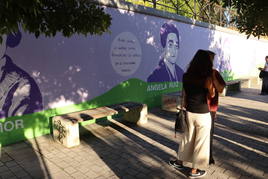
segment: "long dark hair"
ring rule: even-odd
[[[212,69],[213,65],[211,60],[210,59],[209,53],[205,50],[203,50],[199,49],[194,56],[191,62],[190,63],[185,75],[194,80],[190,80],[192,81],[196,81],[203,82],[209,77],[212,75]]]

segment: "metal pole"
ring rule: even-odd
[[[196,19],[196,0],[194,0],[194,19]]]
[[[220,26],[224,26],[223,24],[222,17],[223,19],[222,14],[222,13],[224,9],[221,7],[220,8],[220,23],[219,21],[220,25]]]
[[[211,23],[211,4],[208,4],[209,8],[208,6],[208,22]]]
[[[176,6],[177,4],[176,9],[178,15],[179,13],[179,0],[177,0],[177,2]]]

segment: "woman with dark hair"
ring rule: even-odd
[[[2,43],[0,43],[0,118],[5,118],[13,116],[27,114],[36,112],[41,110],[43,106],[42,105],[42,97],[39,88],[33,78],[29,74],[13,63],[11,58],[6,54],[7,47],[13,48],[19,44],[22,36],[20,32],[12,34],[7,35],[9,36],[4,35],[3,38]]]
[[[202,177],[206,175],[206,171],[199,168],[209,164],[210,138],[211,118],[207,102],[207,97],[214,97],[215,93],[215,89],[213,85],[212,74],[212,62],[207,51],[203,50],[198,50],[190,63],[187,71],[183,76],[183,94],[184,96],[183,107],[185,107],[187,112],[187,124],[188,130],[185,131],[182,137],[178,152],[177,160],[171,161],[170,160],[169,164],[178,169],[183,169],[183,162],[188,162],[192,163],[192,168],[189,174],[189,178],[198,178]]]
[[[161,45],[163,48],[163,53],[160,57],[160,61],[158,65],[154,71],[149,76],[147,79],[147,82],[163,82],[167,81],[180,82],[182,81],[183,70],[176,64],[177,56],[178,56],[179,42],[179,33],[177,29],[173,24],[169,23],[164,23],[166,24],[163,24],[160,30],[160,33]]]

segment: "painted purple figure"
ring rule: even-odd
[[[42,97],[39,88],[33,78],[29,74],[13,63],[10,57],[6,55],[6,51],[7,47],[13,48],[19,44],[22,36],[20,32],[17,33],[8,35],[8,36],[4,35],[3,38],[2,44],[0,44],[0,118],[5,118],[13,116],[27,114],[39,111],[43,108],[42,103]]]
[[[177,29],[174,25],[169,23],[166,23],[162,25],[160,32],[161,44],[164,50],[163,55],[161,55],[159,64],[149,77],[147,78],[147,82],[163,82],[167,81],[180,82],[182,81],[182,77],[184,72],[176,63],[177,58],[178,54],[179,44],[179,33]]]

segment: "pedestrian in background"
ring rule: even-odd
[[[268,56],[266,56],[265,59],[265,64],[263,68],[259,68],[259,70],[261,70],[259,77],[262,79],[262,87],[260,95],[268,95]]]

